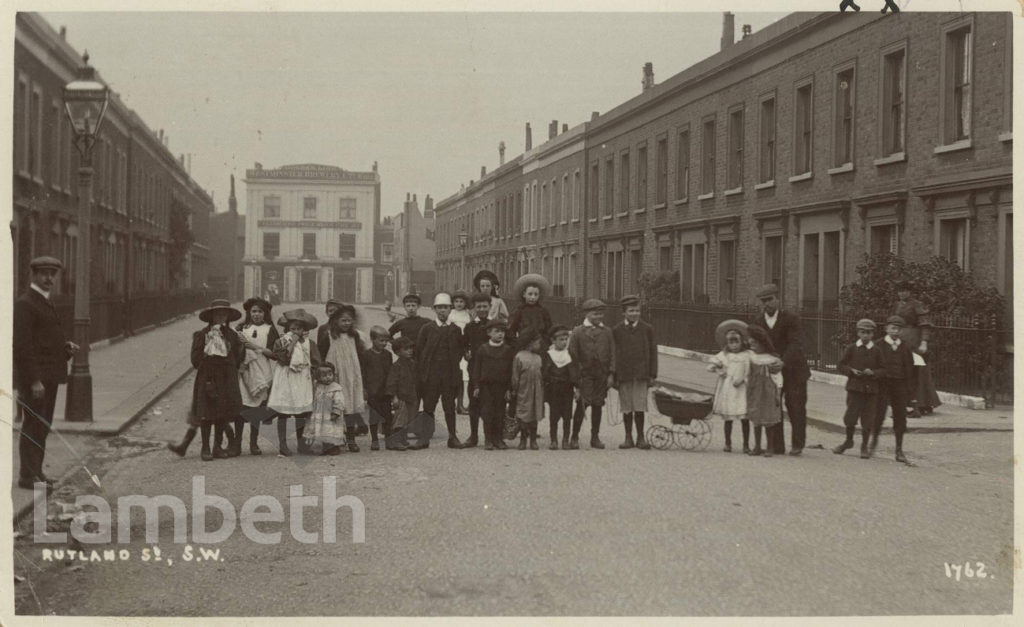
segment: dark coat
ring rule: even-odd
[[[428,323],[432,323],[432,320],[421,316],[401,318],[393,323],[389,328],[389,334],[394,338],[397,334],[403,337],[407,337],[417,343],[413,355],[418,359],[420,347],[418,343],[420,330]]]
[[[418,349],[417,358],[419,381],[425,384],[433,375],[440,376],[442,382],[456,387],[462,379],[460,363],[466,347],[462,330],[452,322],[440,327],[435,321],[431,321],[420,329],[417,343]]]
[[[881,353],[884,367],[884,380],[905,385],[908,398],[914,398],[916,391],[912,389],[914,370],[912,351],[908,342],[902,340],[896,351],[891,347],[884,339],[876,344]]]
[[[873,343],[870,348],[852,343],[846,347],[838,363],[838,371],[847,376],[846,390],[871,394],[877,393],[879,389],[878,381],[884,374],[884,364],[881,350],[878,343]],[[853,370],[862,371],[869,368],[873,371],[873,375],[855,374]]]
[[[15,385],[20,388],[29,388],[36,381],[47,383],[65,383],[67,379],[67,362],[71,355],[67,346],[67,341],[53,303],[31,288],[14,302],[13,331],[13,364]]]
[[[546,344],[548,333],[552,327],[552,320],[549,312],[539,303],[531,305],[524,302],[513,312],[509,319],[508,336],[513,339],[529,328],[535,328],[540,332],[542,339]]]
[[[609,328],[603,325],[595,327],[580,324],[571,331],[568,349],[574,361],[578,363],[583,376],[593,379],[601,379],[615,372],[616,365],[615,344],[612,332]]]
[[[658,367],[658,354],[653,327],[643,320],[639,320],[635,327],[629,325],[624,321],[615,326],[612,331],[615,342],[616,374],[617,381],[650,380],[657,379]]]
[[[192,365],[196,369],[190,418],[191,424],[199,424],[203,422],[227,422],[237,417],[243,408],[238,379],[238,370],[244,358],[245,348],[236,332],[227,325],[221,328],[228,351],[228,356],[209,356],[204,354],[207,332],[210,326],[193,333],[190,357]]]
[[[388,376],[392,367],[392,353],[386,349],[378,353],[372,348],[361,352],[359,356],[363,382],[367,397],[379,397],[387,395],[386,387]]]
[[[479,320],[474,318],[471,322],[467,324],[463,330],[463,333],[467,348],[471,354],[481,345],[489,341],[486,330],[489,319]]]
[[[910,350],[916,351],[922,341],[929,341],[932,324],[928,308],[920,301],[912,298],[905,301],[896,303],[894,314],[903,318],[906,324],[902,331],[900,336],[903,341],[909,345]]]
[[[410,404],[415,404],[417,400],[416,362],[412,359],[399,357],[393,364],[389,372],[386,383],[386,394]]]
[[[801,322],[797,314],[783,310],[779,310],[777,320],[774,328],[769,328],[763,313],[759,314],[752,322],[765,329],[768,333],[776,352],[781,358],[783,362],[783,379],[786,384],[805,382],[810,378],[810,370],[802,346]]]
[[[545,386],[545,392],[546,398],[550,398],[559,393],[571,392],[573,387],[579,387],[580,375],[579,364],[574,360],[564,367],[556,367],[547,351],[542,354],[542,374]]]
[[[495,347],[488,343],[477,347],[470,372],[470,379],[475,387],[487,384],[500,384],[509,385],[512,377],[512,366],[516,352],[511,346],[505,344]]]

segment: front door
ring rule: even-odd
[[[346,303],[350,303],[354,302],[356,295],[356,273],[354,268],[337,268],[334,273],[334,297],[339,300]]]
[[[300,297],[302,302],[317,302],[317,290],[318,272],[315,270],[307,270],[305,269],[301,271],[300,286],[301,292]]]

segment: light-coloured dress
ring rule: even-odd
[[[311,423],[306,433],[309,437],[322,440],[345,441],[345,422],[342,418],[344,406],[344,393],[342,388],[335,380],[326,385],[317,383],[314,395]]]
[[[779,423],[781,419],[780,390],[782,386],[782,378],[781,373],[770,373],[769,367],[775,365],[782,367],[782,360],[769,353],[755,353],[749,350],[750,356],[750,369],[747,381],[747,419],[756,425],[767,426]]]
[[[333,364],[336,370],[336,380],[340,385],[344,393],[344,408],[343,415],[362,414],[365,403],[363,382],[355,338],[343,333],[336,338],[332,336],[326,357],[326,361]]]
[[[518,352],[513,361],[511,385],[511,389],[515,391],[516,403],[516,417],[520,422],[529,423],[536,422],[543,418],[544,412],[543,376],[542,371],[543,362],[541,356],[529,351],[524,350]]]
[[[491,299],[491,305],[488,317],[488,319],[494,319],[496,318],[507,322],[509,318],[509,311],[506,304],[500,297],[492,296]]]
[[[471,321],[471,316],[469,310],[457,310],[453,309],[449,316],[449,321],[458,326],[460,330],[464,330],[466,325]],[[465,359],[461,359],[460,366],[462,371],[463,381],[469,381],[469,376],[468,363]]]
[[[722,351],[711,358],[710,363],[717,368],[719,372],[724,372],[726,376],[719,376],[714,396],[714,401],[711,416],[727,421],[745,419],[747,414],[746,389],[746,382],[748,378],[750,369],[750,351],[732,352]],[[737,381],[745,382],[738,386],[733,384]]]
[[[250,348],[246,347],[242,368],[239,373],[239,384],[243,404],[248,407],[258,407],[268,399],[270,387],[274,377],[275,362],[259,352]],[[258,346],[270,348],[268,344],[268,337],[273,327],[267,323],[262,325],[250,325],[239,331],[252,343]]]
[[[275,366],[274,377],[268,401],[269,408],[282,415],[296,415],[312,411],[313,391],[313,383],[311,371],[312,363],[311,351],[313,344],[308,338],[300,342],[295,342],[291,349],[289,365],[279,363]],[[289,336],[287,334],[278,341],[277,349],[285,346]]]

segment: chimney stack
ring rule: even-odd
[[[654,86],[654,81],[653,62],[646,62],[643,68],[642,85],[642,92],[645,92]]]
[[[599,111],[592,111],[591,119],[592,121],[598,118],[600,114]]]
[[[434,206],[434,202],[430,195],[428,194],[425,199],[424,211],[425,215],[432,214]]]
[[[735,32],[734,15],[730,12],[725,12],[723,18],[723,32],[721,40],[721,50],[725,50],[734,44]]]
[[[562,133],[564,133],[568,131],[568,125],[567,123],[563,123],[562,128]]]
[[[525,136],[525,151],[528,151],[532,149],[532,136],[531,127],[530,123],[526,123]]]
[[[500,141],[498,147],[499,155],[499,159],[500,165],[504,165],[505,161],[505,145],[504,141]]]
[[[557,136],[558,132],[558,120],[553,120],[549,126],[549,140]]]
[[[486,174],[486,166],[481,165],[481,179],[485,178]]]
[[[61,25],[63,26],[60,27],[59,33],[61,40],[65,40],[67,31],[66,26]]]
[[[158,137],[161,144],[163,144],[164,132],[165,131],[161,128],[158,133]]]
[[[745,39],[752,34],[752,28],[750,24],[744,24],[742,27],[742,39]]]

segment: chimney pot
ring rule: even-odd
[[[532,136],[531,127],[530,123],[526,123],[525,136],[525,151],[528,151],[532,149]]]
[[[483,179],[486,175],[486,166],[481,166],[481,179]]]
[[[723,32],[721,40],[721,49],[724,50],[734,44],[735,38],[735,34],[734,15],[730,12],[725,12],[723,18]]]
[[[59,33],[61,40],[65,40],[67,31],[66,26],[61,25],[63,26],[60,27]]]
[[[600,114],[599,111],[592,111],[591,120],[594,120],[598,118]]]
[[[505,159],[505,149],[506,149],[504,141],[500,141],[498,147],[499,153],[499,157],[500,165],[504,165]]]
[[[752,28],[750,24],[744,24],[742,27],[742,39],[745,39],[752,34]]]
[[[564,133],[568,131],[568,125],[567,123],[563,123],[562,128],[562,133]]]
[[[642,91],[646,91],[650,89],[655,85],[654,81],[653,62],[646,62],[643,68],[642,87]]]

